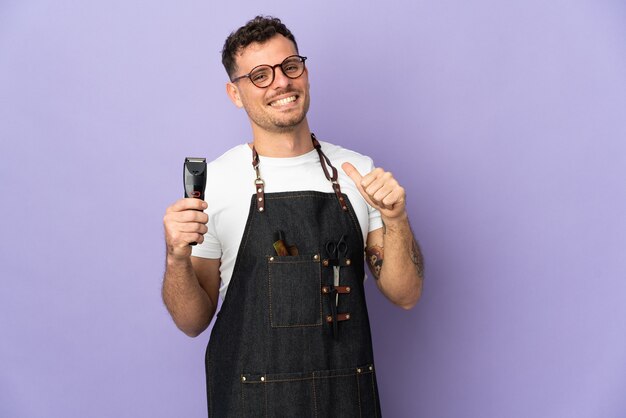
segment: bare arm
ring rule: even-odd
[[[424,264],[421,252],[408,223],[408,217],[404,221],[395,222],[386,223],[384,227],[369,233],[366,248],[367,263],[376,279],[376,283],[381,292],[393,303],[406,309],[412,308],[420,298],[422,289]]]
[[[181,199],[167,209],[164,221],[166,240],[166,265],[162,290],[163,300],[176,325],[186,334],[192,337],[197,336],[207,328],[216,310],[220,278],[219,269],[220,259],[205,259],[191,256],[190,242],[202,242],[207,229],[206,224],[208,216],[200,210],[206,208],[206,203],[197,199]]]
[[[350,163],[344,163],[342,167],[355,183],[363,196],[370,204],[381,212],[384,228],[373,231],[368,235],[366,250],[366,256],[370,269],[377,280],[377,286],[388,299],[395,304],[406,309],[412,308],[417,302],[421,295],[423,280],[424,264],[422,254],[410,228],[405,206],[405,191],[397,182],[390,173],[378,168],[363,177]]]

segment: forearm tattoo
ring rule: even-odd
[[[422,279],[424,275],[424,261],[421,250],[417,241],[413,239],[411,248],[410,253],[411,259],[413,263],[416,267],[418,275]]]
[[[382,268],[383,260],[383,247],[375,245],[366,248],[366,254],[367,262],[375,278],[375,279],[379,279]]]

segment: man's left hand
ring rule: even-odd
[[[362,176],[359,172],[351,163],[346,162],[342,164],[342,168],[347,175],[351,178],[366,201],[374,208],[379,210],[383,218],[387,220],[394,220],[402,217],[406,215],[405,208],[405,202],[406,198],[405,189],[401,187],[391,173],[385,171],[381,168],[377,168],[364,176]]]

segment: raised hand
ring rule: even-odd
[[[391,173],[385,171],[381,168],[377,168],[364,176],[350,163],[346,162],[342,164],[342,168],[347,175],[351,178],[364,198],[370,205],[379,210],[384,219],[390,220],[406,216],[405,203],[406,198],[405,189],[401,187]]]

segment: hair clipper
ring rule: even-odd
[[[184,190],[184,198],[196,198],[204,200],[205,189],[206,185],[206,170],[207,166],[205,158],[194,158],[186,157],[183,170]],[[195,245],[198,244],[194,242],[189,245]]]

